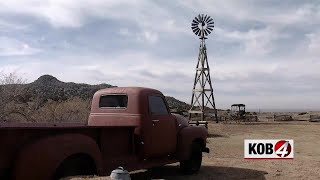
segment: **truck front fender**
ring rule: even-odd
[[[97,172],[100,173],[103,171],[102,166],[102,156],[98,146],[94,140],[88,136],[80,134],[59,134],[61,135],[51,136],[39,139],[24,146],[20,151],[15,162],[14,172],[14,179],[19,180],[25,179],[42,180],[46,179],[51,180],[56,170],[63,161],[70,156],[76,154],[85,154],[91,157],[95,163]]]
[[[186,160],[189,158],[191,151],[192,147],[191,149],[193,143],[199,143],[201,147],[203,152],[209,152],[209,149],[207,148],[206,147],[207,129],[203,127],[192,126],[188,126],[180,130],[178,135],[177,154],[177,159],[180,160]]]

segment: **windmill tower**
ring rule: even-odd
[[[212,85],[211,81],[209,63],[208,63],[206,46],[205,43],[206,36],[210,34],[214,27],[214,23],[213,19],[209,16],[202,14],[201,16],[200,14],[194,18],[191,25],[193,31],[196,35],[200,37],[200,44],[198,60],[197,64],[196,69],[193,88],[192,92],[191,107],[189,111],[189,122],[193,115],[201,114],[201,121],[205,121],[205,118],[211,110],[209,109],[212,108],[215,116],[216,122],[218,122],[217,112],[215,104]]]

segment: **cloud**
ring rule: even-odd
[[[0,57],[0,70],[10,71],[17,70],[31,82],[43,74],[51,74],[64,81],[71,81],[94,84],[101,83],[108,83],[120,86],[145,86],[159,89],[168,95],[174,96],[187,102],[190,102],[191,92],[198,55],[199,39],[191,32],[190,21],[199,13],[209,14],[215,20],[215,28],[206,43],[217,107],[222,108],[228,108],[233,103],[246,103],[250,107],[292,107],[299,108],[299,103],[305,107],[319,107],[317,100],[320,87],[318,81],[320,76],[319,49],[320,3],[316,1],[266,1],[238,0],[222,1],[215,0],[209,1],[200,0],[182,1],[161,1],[127,0],[111,1],[94,0],[90,1],[80,0],[57,0],[53,1],[33,0],[13,0],[0,2]]]
[[[128,29],[129,28],[122,28],[119,30],[119,34],[124,36],[128,36],[130,33]]]
[[[20,56],[29,55],[33,55],[40,52],[40,49],[32,48],[28,43],[24,42],[14,39],[6,37],[0,37],[0,56]]]
[[[307,47],[308,47],[309,54],[310,53],[314,55],[319,56],[320,54],[320,32],[313,32],[315,33],[306,34],[307,39],[308,37],[309,42]]]
[[[4,32],[17,31],[23,31],[28,30],[29,27],[26,25],[14,23],[5,21],[0,19],[0,32]]]
[[[139,41],[152,43],[156,43],[158,40],[158,34],[155,32],[147,31],[146,31],[142,32],[143,33],[137,35],[137,40]]]

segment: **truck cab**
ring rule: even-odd
[[[138,87],[115,87],[101,90],[95,93],[93,98],[91,112],[88,123],[88,126],[94,126],[127,127],[128,131],[132,131],[133,135],[131,143],[133,155],[146,162],[158,159],[168,160],[168,156],[171,160],[184,162],[189,159],[192,154],[193,146],[200,146],[198,148],[202,152],[210,152],[206,145],[207,129],[203,127],[189,126],[187,119],[180,115],[170,113],[169,107],[163,94],[159,91],[154,89]],[[128,139],[122,141],[129,141]]]

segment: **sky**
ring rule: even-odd
[[[320,70],[320,0],[261,0],[257,1],[251,0],[206,1],[202,0],[177,1],[161,0],[89,0],[0,0],[0,71],[5,73],[14,72],[31,82],[45,74],[53,75],[62,81],[95,84],[105,83],[120,86],[141,86],[159,89],[165,94],[190,103],[196,63],[198,56],[200,40],[191,30],[191,21],[199,14],[208,14],[214,19],[215,28],[206,41],[209,65],[217,108],[229,108],[232,103],[245,103],[248,108],[275,109],[320,109]]]

